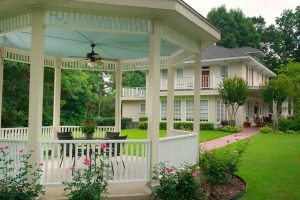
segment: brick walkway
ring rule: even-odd
[[[244,139],[252,136],[258,133],[259,133],[259,128],[253,127],[249,128],[242,128],[242,131],[239,133],[234,134],[223,137],[213,140],[201,143],[201,145],[200,143],[201,149],[207,150],[210,150],[220,148],[232,143],[236,142],[238,140]]]

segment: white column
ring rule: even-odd
[[[145,103],[146,110],[145,111],[145,116],[149,117],[148,116],[148,113],[150,109],[149,108],[149,104],[148,106],[149,101],[147,100],[149,96],[149,72],[147,71],[145,72],[146,82],[146,88],[145,86],[146,90]]]
[[[196,53],[195,56],[194,75],[194,123],[193,130],[194,132],[199,133],[200,123],[200,92],[201,78],[200,74],[201,68],[201,54]]]
[[[149,54],[149,88],[147,88],[149,97],[145,100],[150,102],[146,104],[148,107],[148,137],[151,141],[151,174],[153,169],[159,162],[159,126],[160,118],[159,120],[160,106],[160,96],[159,98],[160,92],[160,46],[161,42],[160,41],[161,23],[157,20],[153,20],[153,30],[150,35]],[[152,178],[152,173],[151,176]]]
[[[43,98],[43,90],[44,68],[44,16],[43,9],[39,8],[32,8],[32,39],[31,46],[30,69],[30,77],[29,100],[29,118],[28,149],[34,151],[34,152],[31,158],[31,163],[39,163],[39,142],[41,137],[42,127],[42,120]]]
[[[56,64],[54,78],[54,97],[53,116],[53,139],[57,139],[57,132],[60,132],[60,112],[61,90],[61,59],[59,58],[56,59]]]
[[[2,108],[3,90],[3,81],[4,65],[4,57],[3,52],[4,54],[4,48],[0,47],[0,132],[1,130],[1,126],[2,128],[1,124]]]
[[[121,67],[120,63],[118,63],[116,69],[116,84],[115,101],[115,130],[116,132],[120,132],[121,130],[121,99],[122,81],[122,74]]]
[[[168,60],[168,71],[167,96],[167,135],[169,136],[171,135],[171,131],[174,127],[174,72],[175,70],[173,66],[172,65],[172,60],[170,57]]]

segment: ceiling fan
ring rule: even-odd
[[[104,60],[116,62],[119,60],[114,59],[104,58],[99,55],[99,54],[94,51],[94,49],[96,46],[95,42],[90,44],[91,48],[91,52],[87,53],[86,56],[86,57],[73,56],[69,56],[69,57],[76,58],[82,58],[88,61],[87,62],[87,63],[89,67],[97,67],[95,66],[100,65],[104,64]]]

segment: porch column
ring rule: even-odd
[[[194,74],[194,118],[194,122],[193,131],[197,133],[199,133],[200,125],[200,94],[201,78],[200,74],[201,68],[201,54],[199,53],[195,53],[195,57]]]
[[[168,74],[167,91],[167,135],[169,136],[171,135],[171,131],[174,127],[174,71],[175,71],[173,66],[172,65],[172,60],[170,57],[168,60]]]
[[[116,132],[120,132],[121,130],[121,99],[122,81],[122,75],[121,66],[119,62],[116,67],[116,84],[115,101],[115,130]]]
[[[159,126],[160,118],[159,120],[160,106],[160,96],[159,98],[160,92],[160,47],[161,43],[160,40],[161,24],[159,20],[152,20],[153,24],[153,30],[149,38],[150,43],[149,46],[149,88],[147,88],[149,97],[145,100],[150,102],[146,104],[148,107],[148,137],[151,141],[151,147],[150,151],[151,161],[151,170],[150,178],[152,177],[152,173],[153,167],[157,166],[159,162]]]
[[[34,151],[31,159],[31,163],[39,163],[39,142],[41,137],[42,127],[42,120],[43,98],[43,91],[44,69],[44,13],[42,8],[32,8],[32,35],[31,46],[30,69],[30,76],[29,99],[29,116],[28,145],[28,149]]]
[[[146,94],[145,99],[145,108],[146,106],[145,112],[145,116],[149,117],[148,116],[148,113],[150,109],[149,108],[149,104],[148,106],[149,101],[147,100],[149,96],[149,73],[147,70],[145,73],[146,80],[146,84],[145,86],[146,90],[145,94],[146,92],[145,96]]]
[[[1,130],[1,126],[2,128],[1,124],[2,108],[3,90],[3,81],[4,65],[4,57],[3,52],[4,54],[4,48],[2,47],[0,47],[0,132]]]
[[[56,64],[54,78],[54,96],[53,121],[53,139],[57,139],[57,132],[60,132],[60,110],[61,92],[61,62],[62,62],[60,58],[57,58],[56,60]]]

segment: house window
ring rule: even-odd
[[[168,73],[166,69],[162,69],[164,70],[161,70],[161,79],[167,79],[168,75]]]
[[[175,100],[174,103],[174,121],[181,121],[181,100]]]
[[[208,100],[200,100],[200,121],[205,122],[209,121],[208,120]]]
[[[145,114],[146,109],[145,104],[146,103],[141,103],[140,106],[140,112],[141,114]]]
[[[186,121],[193,121],[194,109],[194,101],[192,100],[186,100]]]
[[[221,66],[221,73],[220,73],[222,78],[228,78],[228,65],[224,65],[226,64],[222,65]]]
[[[217,123],[219,123],[224,120],[227,120],[227,111],[226,106],[223,102],[222,100],[217,100],[217,108],[216,113],[217,111],[216,115],[217,113],[217,120],[216,118]]]
[[[161,100],[161,120],[164,121],[166,120],[167,114],[167,101],[165,100]]]

